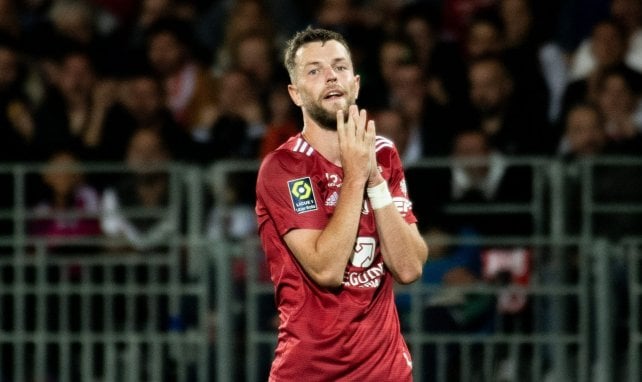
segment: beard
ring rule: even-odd
[[[326,130],[337,131],[337,120],[336,113],[337,109],[333,111],[328,110],[322,106],[320,102],[318,103],[310,103],[306,108],[308,113],[313,120],[321,127]],[[347,122],[349,116],[348,113],[348,106],[343,108],[345,121],[343,122]],[[354,103],[353,99],[348,105]]]

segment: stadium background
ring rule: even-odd
[[[265,381],[275,341],[275,319],[271,286],[257,241],[253,207],[255,174],[262,156],[300,128],[300,116],[285,92],[288,80],[280,61],[283,42],[294,32],[310,24],[338,30],[348,38],[362,86],[359,102],[377,122],[378,131],[394,141],[405,163],[409,191],[431,254],[421,282],[398,289],[398,306],[404,332],[413,353],[417,381],[639,381],[641,377],[640,260],[642,245],[642,2],[638,0],[329,0],[309,3],[290,0],[0,0],[0,381]]]

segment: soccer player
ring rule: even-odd
[[[307,28],[294,36],[288,43],[284,61],[292,83],[287,86],[291,99],[302,110],[304,127],[302,131],[265,157],[258,174],[256,210],[260,235],[274,285],[279,316],[278,342],[270,373],[270,381],[412,381],[412,360],[401,332],[393,294],[393,282],[407,284],[419,279],[428,254],[427,246],[419,233],[406,189],[404,175],[398,153],[390,140],[376,136],[374,122],[367,119],[366,112],[355,105],[361,79],[355,74],[348,45],[340,34],[328,30]]]

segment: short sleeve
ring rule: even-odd
[[[261,166],[257,180],[257,204],[256,209],[259,226],[271,220],[275,226],[279,234],[283,235],[293,229],[301,228],[312,229],[323,229],[327,224],[329,218],[321,201],[319,174],[310,158],[300,154],[280,150],[272,153],[266,157]]]

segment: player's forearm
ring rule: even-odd
[[[340,286],[343,281],[346,265],[353,251],[358,229],[363,202],[364,184],[357,182],[343,182],[338,202],[332,217],[326,227],[319,236],[315,246],[317,257],[315,272],[315,281],[324,286]]]
[[[398,212],[394,205],[391,205],[375,210],[375,218],[377,222],[377,228],[379,235],[381,249],[385,264],[397,281],[403,284],[411,283],[421,277],[423,266],[428,258],[428,249],[427,245],[419,233],[415,225],[409,225]]]

